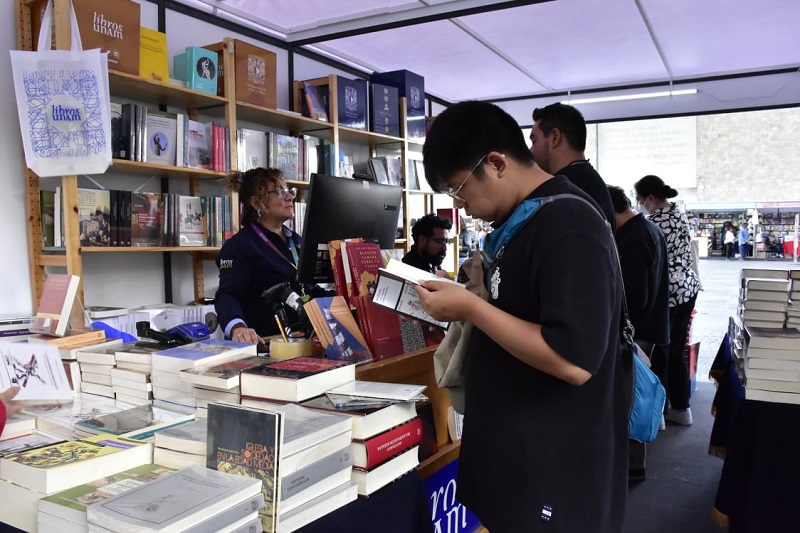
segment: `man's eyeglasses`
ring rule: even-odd
[[[489,154],[485,154],[487,155],[482,156],[472,168],[469,174],[455,190],[451,189],[445,192],[446,194],[455,200],[462,203],[466,203],[466,200],[459,196],[459,193],[469,179],[475,172]]]
[[[293,188],[283,187],[276,189],[267,191],[267,194],[277,194],[285,198],[290,197],[294,198],[297,194],[297,188],[291,187]]]
[[[438,244],[441,246],[447,244],[448,240],[449,239],[443,238],[438,238],[430,237],[427,239]]]

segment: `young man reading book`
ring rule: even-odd
[[[612,233],[595,202],[563,176],[552,177],[535,164],[518,124],[496,105],[480,102],[463,102],[449,107],[434,120],[423,149],[425,174],[434,191],[447,192],[468,215],[494,222],[495,230],[485,238],[487,301],[454,284],[428,280],[416,289],[426,310],[436,319],[467,321],[475,326],[466,352],[465,423],[459,462],[457,499],[475,514],[491,532],[566,531],[614,532],[622,529],[627,493],[627,430],[631,393],[631,358],[619,358],[622,285]],[[577,196],[542,204],[538,199],[565,193]]]

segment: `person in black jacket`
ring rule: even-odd
[[[669,286],[666,239],[661,229],[642,215],[632,210],[630,200],[621,187],[608,186],[616,218],[616,240],[624,284],[629,317],[635,330],[634,340],[649,358],[655,345],[663,346],[669,344]],[[643,481],[646,476],[646,451],[644,442],[629,440],[629,481]]]
[[[447,251],[448,236],[447,232],[452,228],[451,222],[447,219],[431,213],[420,218],[412,227],[412,236],[414,243],[409,252],[401,259],[404,263],[435,274],[442,272],[440,268]]]
[[[228,188],[239,193],[239,199],[242,205],[241,229],[224,243],[217,259],[219,270],[219,286],[215,298],[215,306],[220,322],[224,327],[226,337],[236,341],[258,343],[262,337],[279,333],[272,304],[262,298],[263,291],[287,281],[298,295],[320,296],[328,293],[319,287],[301,285],[295,281],[301,241],[300,236],[284,224],[294,216],[294,201],[297,190],[288,188],[282,172],[276,169],[255,168],[242,174],[236,173],[228,178]]]
[[[585,156],[585,150],[587,133],[584,119],[580,111],[571,106],[559,103],[555,103],[542,108],[535,108],[532,115],[534,122],[530,137],[532,143],[531,150],[538,165],[545,171],[554,175],[563,175],[589,195],[600,206],[605,217],[614,230],[615,218],[610,197],[604,181]]]

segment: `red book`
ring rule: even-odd
[[[356,242],[346,242],[343,248],[349,268],[352,281],[352,295],[357,296],[365,296],[374,292],[374,288],[377,284],[378,270],[384,267],[383,257],[378,243]]]
[[[244,370],[240,374],[240,392],[242,397],[274,399],[291,402],[299,402],[322,394],[327,390],[355,380],[355,365],[350,361],[329,359],[318,357],[299,357],[293,359],[264,364]]]
[[[80,279],[77,275],[59,274],[49,274],[46,279],[40,301],[30,329],[31,333],[40,333],[58,336],[62,336],[66,334],[70,315],[76,296]]]
[[[342,243],[345,242],[352,243],[362,241],[359,237],[354,239],[340,240],[335,240],[328,242],[329,256],[332,268],[335,289],[337,294],[344,297],[349,305],[349,292],[347,284],[343,261],[341,253]]]
[[[353,298],[359,322],[360,327],[365,336],[374,360],[386,358],[404,353],[404,349],[400,325],[400,319],[398,315],[390,310],[380,306],[372,304],[372,296],[359,296]]]
[[[370,470],[397,455],[421,442],[423,434],[422,422],[420,418],[415,418],[403,424],[366,440],[354,440],[351,447],[353,458],[353,466],[367,470]]]

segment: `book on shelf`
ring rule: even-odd
[[[175,55],[173,59],[173,73],[176,78],[185,81],[187,88],[217,96],[218,74],[218,58],[217,53],[200,47],[188,46],[183,53]]]
[[[271,152],[272,165],[283,172],[285,179],[295,181],[299,180],[299,139],[293,136],[276,133],[269,136],[272,140]]]
[[[302,402],[301,406],[348,415],[352,421],[352,433],[354,439],[367,439],[391,428],[404,423],[417,416],[416,408],[414,402],[397,402],[393,403],[379,402],[373,404],[361,401],[350,403],[333,403],[325,394]]]
[[[207,443],[207,419],[203,418],[165,429],[156,433],[154,443],[157,448],[165,448],[183,452],[188,454],[201,455],[205,456]]]
[[[185,382],[200,386],[206,386],[222,390],[229,390],[239,386],[239,375],[241,371],[262,364],[272,362],[277,362],[277,359],[260,356],[243,356],[242,358],[216,365],[184,369],[180,371],[180,379]]]
[[[218,531],[252,512],[251,508],[259,501],[260,484],[257,479],[196,466],[191,466],[170,473],[122,493],[90,505],[86,509],[88,523],[118,532],[134,531],[143,532],[157,532],[184,531],[195,527],[203,531]]]
[[[71,311],[74,303],[80,281],[79,277],[75,275],[49,273],[46,278],[42,293],[33,322],[30,327],[30,332],[59,336],[64,336],[67,330]]]
[[[80,238],[80,246],[106,247],[110,245],[111,240],[110,229],[110,190],[77,188],[77,202]]]
[[[342,244],[350,242],[360,242],[362,238],[355,238],[351,239],[340,239],[329,241],[327,244],[332,270],[334,282],[334,287],[337,295],[343,296],[349,304],[351,294],[352,286],[348,285],[347,278],[344,268],[342,253]]]
[[[326,391],[326,395],[350,396],[368,398],[403,401],[413,401],[423,393],[427,386],[423,385],[396,383],[379,382],[356,380]]]
[[[155,464],[145,464],[79,485],[45,497],[40,500],[38,507],[39,511],[60,519],[71,524],[87,526],[87,515],[86,510],[88,505],[100,502],[171,473],[173,469]]]
[[[42,230],[42,247],[55,247],[54,237],[55,225],[55,191],[45,190],[40,190],[41,232]]]
[[[419,180],[417,175],[416,166],[413,161],[409,160],[406,168],[407,174],[406,188],[410,191],[413,190],[420,190]]]
[[[176,166],[178,143],[177,114],[153,109],[146,109],[146,129],[147,135],[144,161],[149,163]]]
[[[152,361],[153,369],[168,372],[177,372],[183,369],[218,364],[248,356],[257,356],[256,344],[245,343],[211,338],[180,346],[157,351],[152,353]]]
[[[384,265],[379,243],[370,242],[345,242],[342,246],[342,254],[343,266],[350,271],[345,273],[346,280],[349,275],[353,288],[348,292],[352,296],[364,296],[373,294],[377,283],[378,272]]]
[[[169,63],[166,34],[143,26],[140,26],[139,76],[145,79],[149,79],[166,83],[170,81],[168,64]]]
[[[207,468],[257,480],[265,500],[265,507],[259,512],[264,532],[275,532],[280,486],[279,456],[283,438],[284,417],[281,413],[252,407],[231,405],[212,402],[208,406]]]
[[[277,57],[275,53],[238,39],[232,39],[236,77],[235,84],[236,100],[271,109],[276,108],[276,79]],[[218,90],[218,94],[223,95],[224,70],[220,68]]]
[[[748,350],[755,348],[759,348],[787,350],[800,350],[800,330],[796,328],[773,329],[769,328],[745,327],[748,340]]]
[[[212,139],[208,136],[206,125],[204,123],[188,119],[184,123],[184,162],[186,167],[210,170],[212,158],[211,153],[211,144]]]
[[[265,168],[269,167],[267,143],[268,139],[267,134],[262,131],[241,128],[237,130],[237,146],[238,168],[240,172],[245,172],[252,169],[261,167]]]
[[[388,184],[391,185],[401,187],[404,185],[404,181],[402,173],[402,163],[399,157],[385,157],[388,177]]]
[[[414,288],[421,281],[441,281],[456,284],[463,287],[460,283],[444,278],[406,264],[401,261],[390,260],[385,267],[380,269],[377,284],[372,303],[446,329],[450,326],[448,322],[438,321],[428,314],[422,305]]]
[[[398,88],[376,83],[370,85],[370,127],[371,131],[396,137],[400,136],[399,97]]]
[[[314,328],[319,337],[326,355],[329,359],[351,361],[359,363],[371,361],[373,357],[344,297],[340,296],[315,298],[304,304],[304,308],[309,317]]]
[[[55,401],[71,401],[73,397],[73,392],[67,377],[57,348],[47,344],[36,344],[16,342],[0,342],[0,390],[5,390],[13,386],[19,387],[19,391],[15,397],[15,401],[26,403],[51,403]]]
[[[353,361],[333,360],[320,357],[304,357],[264,364],[244,370],[240,375],[240,392],[243,397],[263,398],[283,401],[298,402],[322,394],[328,389],[355,379],[355,367]]]
[[[17,484],[42,493],[50,494],[118,472],[152,462],[152,444],[145,442],[116,436],[109,434],[100,434],[72,441],[55,444],[9,456],[0,459],[0,477]]]
[[[419,465],[418,452],[419,446],[415,446],[397,455],[371,470],[367,470],[353,467],[352,479],[358,484],[358,491],[360,495],[369,496],[381,488],[415,468]]]
[[[356,500],[358,496],[357,483],[349,481],[312,499],[289,511],[279,513],[278,533],[289,533],[297,530],[311,523]]]
[[[146,439],[151,437],[160,430],[186,423],[195,419],[193,411],[174,408],[168,408],[162,405],[146,404],[114,413],[106,414],[80,421],[75,424],[75,433],[92,434],[107,433],[133,439]]]
[[[368,160],[368,168],[377,183],[387,185],[389,184],[388,170],[386,165],[385,158],[379,157],[373,157]]]
[[[307,117],[326,122],[328,121],[327,107],[324,102],[317,86],[304,81],[302,84],[302,115]]]
[[[205,246],[204,221],[203,212],[201,206],[201,197],[193,196],[180,195],[179,200],[180,204],[178,213],[179,217],[179,246]]]
[[[131,246],[138,247],[150,247],[159,246],[163,220],[163,201],[160,193],[138,192],[132,192],[130,208],[130,234]]]
[[[400,316],[383,307],[372,304],[372,295],[353,297],[350,302],[355,308],[359,326],[371,351],[374,361],[401,354],[404,350],[400,326]]]
[[[403,424],[365,440],[354,440],[351,447],[354,467],[366,470],[370,470],[408,449],[418,445],[422,442],[423,432],[422,422],[420,418],[415,418]]]
[[[336,75],[335,80],[337,85],[338,121],[339,125],[345,127],[363,130],[367,130],[367,81],[358,79],[350,79]],[[323,100],[327,97],[326,93],[329,93],[329,89],[326,85],[322,90]]]

